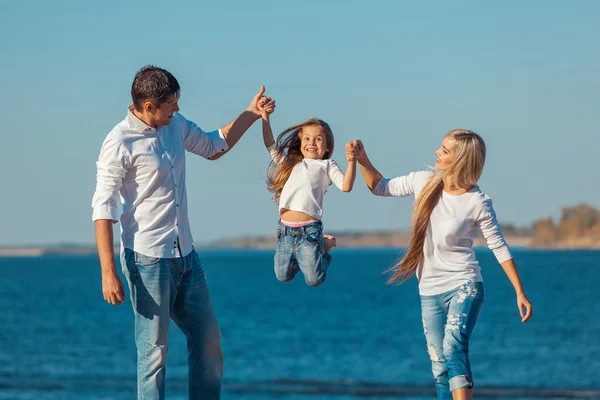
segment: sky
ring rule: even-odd
[[[500,222],[527,226],[539,217],[559,217],[561,207],[585,202],[600,208],[599,160],[600,142],[600,2],[592,0],[564,1],[538,0],[492,2],[470,1],[199,1],[104,1],[100,2],[0,0],[0,110],[2,149],[0,160],[2,174],[0,246],[70,243],[94,244],[91,201],[95,187],[95,164],[102,142],[109,131],[125,117],[133,76],[142,65],[153,64],[170,70],[181,84],[180,113],[207,131],[221,127],[243,112],[262,84],[278,105],[271,122],[275,133],[314,116],[329,122],[337,142],[333,157],[345,170],[344,143],[360,138],[376,168],[389,178],[431,166],[444,133],[459,126],[477,131],[487,141],[488,155],[480,186],[492,199]],[[279,215],[264,182],[270,158],[262,143],[261,122],[255,123],[232,151],[216,162],[191,155],[187,156],[187,189],[191,228],[196,242],[205,243],[221,238],[274,233]],[[354,191],[345,194],[331,187],[324,200],[324,231],[403,229],[409,227],[412,199],[374,197],[358,173]]]

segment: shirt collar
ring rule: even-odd
[[[151,127],[134,115],[133,110],[134,110],[133,105],[129,106],[126,118],[130,126],[138,133],[154,132],[158,131],[155,128]]]

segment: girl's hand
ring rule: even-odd
[[[262,96],[259,100],[257,105],[262,118],[264,119],[268,117],[268,115],[269,115],[274,112],[275,108],[275,101],[269,97],[267,96]]]
[[[358,159],[362,154],[363,149],[362,147],[362,143],[358,140],[354,140],[352,141],[347,143],[346,146],[346,156],[348,161],[351,162],[357,161]]]
[[[532,316],[533,311],[532,306],[528,299],[524,293],[521,293],[517,295],[517,303],[519,311],[520,314],[522,318],[522,322],[525,322],[529,320]],[[522,309],[526,309],[525,311]]]

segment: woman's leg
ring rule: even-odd
[[[472,397],[473,379],[468,355],[469,347],[469,340],[483,305],[484,297],[483,284],[479,282],[467,282],[445,296],[445,300],[448,304],[448,314],[444,333],[443,348],[443,354],[448,372],[448,383],[454,399],[468,399]]]
[[[452,396],[449,389],[448,379],[448,372],[443,353],[444,328],[447,318],[447,308],[440,296],[421,296],[422,318],[424,333],[426,338],[427,348],[432,364],[432,372],[435,380],[437,397],[438,400],[451,400]]]

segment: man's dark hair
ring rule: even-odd
[[[173,96],[179,96],[180,92],[180,85],[174,76],[167,70],[150,65],[146,65],[139,70],[136,74],[132,85],[131,92],[133,103],[136,110],[142,111],[144,102],[149,101],[158,107]]]

